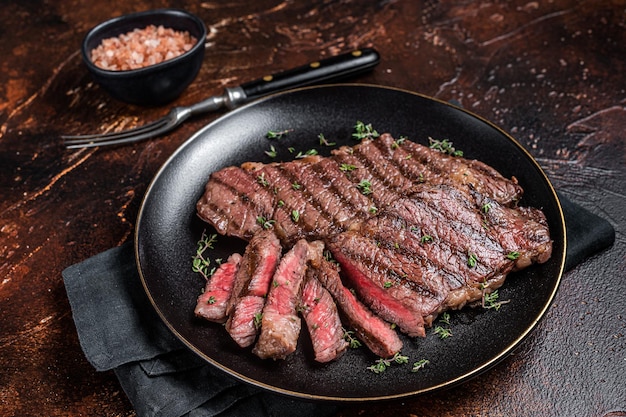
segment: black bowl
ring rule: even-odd
[[[203,21],[196,16],[185,11],[174,9],[160,9],[125,15],[111,19],[98,25],[89,31],[84,40],[81,48],[83,59],[98,84],[116,99],[133,104],[153,106],[165,104],[177,98],[196,77],[202,64],[204,56],[204,47],[207,30]],[[105,39],[118,36],[138,28],[142,29],[149,25],[162,26],[178,31],[186,31],[197,39],[197,43],[190,50],[179,56],[144,68],[121,71],[106,70],[98,67],[91,61],[91,51],[95,48]]]

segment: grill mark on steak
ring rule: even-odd
[[[342,317],[355,332],[359,340],[363,342],[375,355],[385,358],[389,358],[401,351],[403,344],[398,335],[389,325],[360,302],[350,290],[343,285],[337,267],[323,257],[323,243],[318,241],[310,244],[312,263],[314,267],[311,271],[332,296],[341,312]]]
[[[263,359],[284,359],[296,349],[301,326],[301,320],[296,311],[300,300],[302,285],[307,266],[309,244],[301,238],[282,258],[274,275],[262,314],[261,329],[258,340],[253,349],[253,353]]]
[[[302,185],[302,192],[304,192],[323,217],[325,221],[329,222],[329,232],[334,233],[340,231],[348,226],[354,221],[354,207],[347,205],[338,193],[336,187],[329,183],[326,176],[320,176],[319,171],[314,168],[319,165],[318,162],[312,163],[301,163],[283,164],[283,168],[290,173],[297,183]],[[311,235],[320,235],[321,228],[317,225]],[[303,215],[309,216],[308,210]]]
[[[209,279],[206,284],[204,291],[198,298],[194,313],[197,317],[201,317],[214,322],[223,323],[227,320],[226,309],[231,296],[235,279],[242,257],[237,252],[229,256],[226,262],[222,263]]]
[[[469,186],[503,204],[507,205],[520,200],[523,193],[515,178],[510,180],[505,178],[496,170],[479,161],[451,156],[425,146],[406,140],[401,147],[411,154],[411,158],[419,161],[426,166],[431,173],[425,176],[434,183],[443,183],[458,187],[462,185]]]
[[[425,336],[422,317],[431,313],[442,303],[446,296],[445,285],[441,277],[433,271],[428,271],[427,277],[413,264],[412,260],[396,252],[379,247],[376,242],[353,231],[347,231],[328,240],[327,245],[340,265],[362,300],[373,310],[384,319],[397,325],[405,333],[411,336]]]
[[[228,167],[213,173],[206,185],[204,194],[197,203],[197,212],[200,218],[213,225],[218,233],[239,237],[245,240],[250,240],[255,233],[261,230],[261,226],[257,222],[257,216],[272,217],[274,202],[272,194],[260,184],[253,171],[237,167]]]
[[[263,230],[254,236],[246,248],[233,285],[233,291],[225,311],[228,316],[226,323],[226,329],[236,343],[242,347],[250,346],[256,338],[258,331],[254,318],[262,311],[271,280],[278,264],[282,248],[276,235],[270,230]]]
[[[315,355],[315,360],[324,363],[337,359],[346,349],[348,344],[344,339],[344,334],[342,325],[335,302],[330,294],[316,278],[317,274],[313,268],[308,268],[302,293],[301,308],[302,314],[305,320],[311,339]]]

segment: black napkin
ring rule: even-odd
[[[132,246],[129,242],[119,247],[111,249],[63,270],[63,276],[81,346],[89,362],[99,371],[113,370],[139,416],[179,417],[236,416],[275,416],[296,415],[300,417],[333,415],[339,409],[332,405],[300,401],[263,391],[238,381],[209,365],[183,345],[162,322],[150,304],[138,277]],[[611,245],[615,236],[614,230],[608,222],[560,195],[566,219],[568,245],[567,249],[566,268],[571,268],[593,254]]]

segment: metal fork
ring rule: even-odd
[[[119,145],[137,142],[162,135],[177,127],[190,117],[203,113],[217,110],[223,107],[232,109],[248,101],[280,91],[312,84],[335,81],[342,78],[349,77],[373,68],[381,60],[378,52],[371,48],[364,48],[299,67],[276,74],[266,76],[257,80],[245,83],[239,86],[225,89],[222,95],[211,97],[193,105],[175,107],[165,116],[155,121],[142,126],[123,131],[103,134],[73,135],[62,135],[65,146],[69,149]]]

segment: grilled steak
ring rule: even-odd
[[[446,185],[430,186],[388,205],[385,212],[361,224],[358,230],[351,230],[328,238],[328,246],[363,300],[382,317],[395,322],[401,329],[410,334],[403,326],[406,312],[402,306],[430,323],[437,314],[446,309],[463,307],[467,303],[481,298],[484,287],[494,289],[501,285],[507,272],[531,262],[543,262],[550,256],[551,242],[543,215],[539,210],[508,208],[473,191],[468,192]]]
[[[317,274],[314,268],[308,268],[302,293],[301,306],[301,311],[306,323],[311,339],[315,356],[315,360],[323,363],[331,361],[340,356],[346,349],[348,344],[344,339],[344,334],[341,321],[334,301],[330,294],[316,278]]]
[[[377,356],[388,358],[399,352],[404,344],[390,325],[374,314],[361,303],[350,290],[343,285],[337,267],[322,256],[323,245],[318,242],[311,243],[313,253],[311,257],[313,266],[310,270],[334,298],[341,312],[342,319],[346,321],[347,327],[352,328],[360,340]]]
[[[258,341],[254,347],[253,352],[262,359],[283,359],[295,350],[301,327],[301,321],[297,309],[300,302],[303,281],[307,267],[309,244],[304,240],[299,240],[290,251],[283,256],[274,275],[262,314],[261,329]]]
[[[318,361],[331,360],[345,349],[345,342],[338,338],[342,325],[334,318],[337,307],[341,317],[374,354],[388,358],[401,351],[402,342],[390,323],[409,336],[425,336],[425,328],[444,310],[461,308],[502,285],[507,274],[536,262],[545,262],[551,255],[552,243],[544,214],[539,209],[516,206],[523,193],[515,178],[508,179],[486,164],[447,154],[442,151],[385,134],[374,140],[365,140],[355,146],[337,148],[330,157],[313,156],[289,162],[266,164],[247,162],[238,167],[228,167],[212,174],[197,205],[197,214],[222,234],[239,237],[250,242],[243,257],[226,310],[228,330],[241,346],[248,345],[257,337],[252,318],[263,311],[260,336],[253,350],[261,358],[284,358],[295,350],[301,324],[295,308],[301,302]],[[266,299],[268,273],[256,285],[253,271],[278,259],[280,252],[279,240],[285,248],[291,248],[279,263]],[[325,244],[341,266],[341,275],[355,290],[356,296],[343,285],[338,268],[321,255]],[[321,315],[329,315],[328,328],[320,328]],[[306,270],[305,291],[301,294]]]
[[[197,205],[197,213],[204,220],[214,226],[219,233],[243,238],[248,241],[267,224],[263,220],[270,221],[279,237],[287,247],[302,237],[311,240],[321,239],[347,229],[355,223],[370,217],[401,196],[413,193],[422,183],[430,185],[446,184],[459,188],[471,188],[501,204],[507,205],[520,199],[523,191],[514,179],[507,179],[483,163],[452,156],[406,140],[400,143],[386,133],[376,140],[366,140],[355,146],[338,148],[330,157],[315,156],[289,162],[268,164],[246,163],[239,167],[229,167],[212,174]]]
[[[226,324],[226,329],[236,343],[242,347],[250,346],[256,338],[258,331],[258,323],[255,323],[255,318],[261,314],[270,283],[279,261],[282,248],[275,234],[269,230],[264,230],[254,236],[246,248],[233,285],[233,290],[225,311],[228,316]]]
[[[225,322],[227,318],[226,312],[226,308],[231,296],[236,275],[242,258],[240,254],[235,253],[230,256],[226,262],[222,263],[219,267],[207,282],[204,291],[198,298],[196,307],[194,312],[196,316],[204,318],[210,321],[221,323]]]

